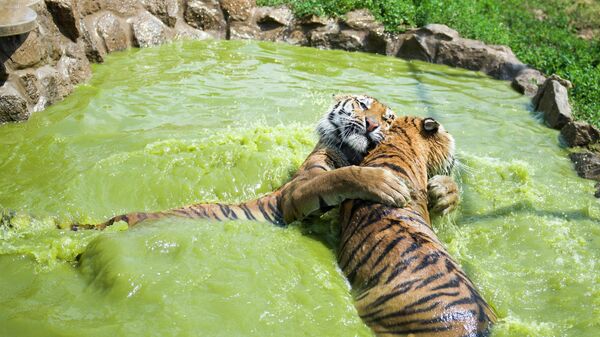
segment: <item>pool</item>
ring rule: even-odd
[[[507,82],[493,80],[480,73],[368,54],[318,50],[279,44],[232,41],[190,41],[111,54],[103,65],[95,65],[90,83],[78,86],[72,95],[22,124],[0,125],[0,210],[17,210],[13,228],[0,227],[0,336],[82,336],[133,335],[372,336],[355,311],[351,291],[336,263],[337,223],[334,211],[315,222],[283,229],[260,223],[242,222],[215,223],[171,218],[150,223],[131,230],[116,227],[105,233],[57,231],[55,223],[98,222],[116,214],[132,211],[159,210],[200,201],[237,202],[265,194],[285,182],[315,146],[314,127],[337,93],[367,93],[387,103],[399,114],[436,117],[455,137],[462,166],[458,176],[463,190],[461,208],[451,216],[433,221],[436,232],[500,316],[492,336],[595,336],[600,328],[600,229],[600,202],[593,197],[593,183],[577,177],[557,140],[558,132],[545,127],[530,109],[529,100],[512,90]]]

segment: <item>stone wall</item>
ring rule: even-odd
[[[499,79],[512,80],[528,68],[517,59],[509,48],[501,46],[489,46],[477,41],[460,38],[457,32],[443,25],[431,25],[402,34],[388,34],[367,10],[359,10],[348,13],[344,18],[336,19],[312,16],[296,19],[288,7],[257,7],[254,0],[123,0],[46,0],[32,7],[38,14],[38,28],[27,34],[0,38],[0,53],[2,67],[0,71],[0,122],[27,120],[30,115],[60,100],[71,92],[74,86],[90,77],[90,63],[101,63],[107,53],[132,47],[145,47],[157,45],[176,39],[250,39],[282,42],[325,49],[337,49],[372,52],[409,59],[415,59],[482,71]],[[528,69],[538,82],[534,83],[528,77],[515,86],[522,92],[531,93],[544,79],[541,73]]]
[[[413,59],[483,72],[498,79],[511,81],[514,89],[533,98],[533,108],[542,112],[546,123],[550,127],[560,129],[567,146],[590,146],[598,141],[599,131],[590,124],[572,121],[567,91],[571,83],[554,75],[548,77],[520,62],[507,46],[487,45],[479,41],[461,38],[457,32],[443,25],[432,24],[401,34],[389,34],[367,10],[355,10],[338,19],[312,16],[297,19],[288,7],[257,7],[253,0],[46,0],[32,7],[38,13],[38,28],[26,34],[0,38],[0,122],[23,121],[69,94],[77,84],[87,80],[91,76],[90,63],[101,63],[107,53],[132,47],[147,47],[157,45],[176,39],[249,39],[279,42],[325,49],[336,49],[371,52],[406,59]]]

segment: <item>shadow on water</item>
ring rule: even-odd
[[[301,233],[306,236],[321,243],[329,249],[336,252],[338,246],[340,230],[339,213],[339,209],[335,208],[320,216],[310,217],[299,222],[294,223],[290,226],[297,226]]]
[[[509,205],[484,214],[470,215],[464,215],[460,214],[456,220],[457,223],[462,223],[473,222],[505,217],[510,215],[521,214],[527,214],[534,215],[538,217],[549,218],[556,218],[569,221],[582,220],[586,220],[600,223],[600,218],[586,213],[583,211],[560,211],[536,209],[530,202],[517,202]]]

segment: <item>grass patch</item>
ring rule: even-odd
[[[548,74],[555,73],[572,81],[575,87],[570,92],[575,118],[600,126],[600,0],[531,0],[527,1],[509,0],[313,0],[258,0],[259,5],[272,5],[286,4],[290,6],[298,17],[310,14],[339,17],[351,10],[365,8],[369,9],[378,20],[383,23],[388,31],[403,31],[410,27],[420,26],[430,23],[442,23],[454,28],[464,37],[481,40],[489,44],[498,44],[509,45],[520,60]],[[595,37],[589,41],[577,36],[584,32]]]

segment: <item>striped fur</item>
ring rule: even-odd
[[[103,229],[119,221],[125,221],[130,227],[148,219],[156,219],[170,216],[219,220],[231,220],[240,219],[267,222],[280,226],[339,205],[343,200],[350,198],[359,198],[397,205],[405,203],[410,196],[407,188],[402,181],[383,169],[366,169],[354,166],[360,163],[367,151],[383,139],[383,133],[394,119],[395,115],[388,107],[371,97],[362,95],[336,97],[336,102],[320,121],[317,128],[320,139],[313,151],[289,182],[270,194],[254,200],[235,205],[200,203],[160,212],[135,212],[116,216],[103,223],[94,225],[84,224],[72,224],[71,230],[88,229]]]
[[[384,140],[365,158],[363,165],[369,167],[384,167],[410,182],[414,189],[413,200],[402,209],[359,200],[350,200],[343,203],[341,209],[341,237],[337,261],[356,292],[356,305],[361,318],[380,336],[433,336],[438,337],[469,336],[487,336],[492,323],[496,320],[495,314],[460,267],[450,256],[431,228],[429,218],[427,185],[428,177],[443,172],[448,172],[453,164],[454,140],[440,125],[433,131],[425,131],[424,124],[432,120],[412,117],[402,117],[397,119]]]

